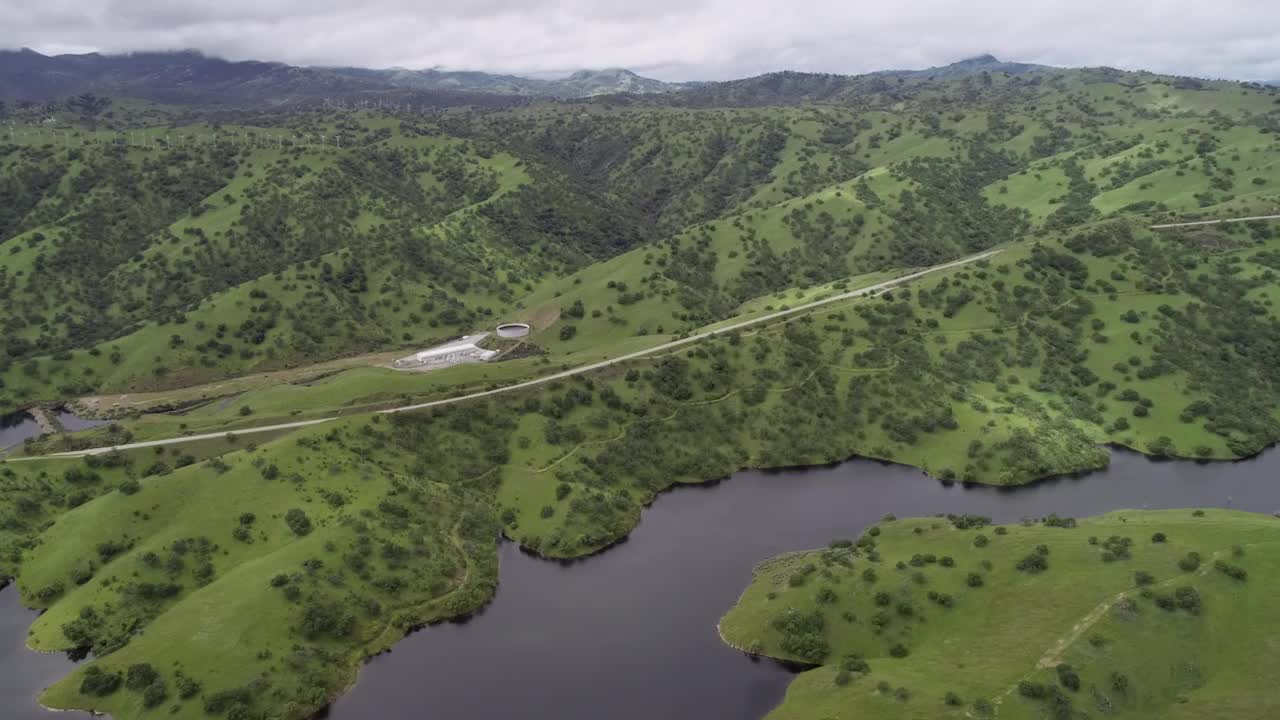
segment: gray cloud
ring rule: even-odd
[[[581,0],[217,0],[45,0],[0,0],[0,47],[30,47],[43,52],[125,51],[194,48],[230,59],[278,60],[295,64],[426,67],[551,74],[587,67],[625,66],[662,79],[722,79],[781,69],[850,73],[879,69],[926,67],[986,52],[1008,59],[1059,65],[1102,65],[1213,77],[1280,79],[1280,4],[1270,0],[1025,0],[920,0],[906,3],[835,0],[651,0],[642,3]]]

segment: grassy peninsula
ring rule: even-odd
[[[725,642],[751,652],[816,666],[799,674],[771,718],[1128,718],[1268,717],[1273,703],[1275,649],[1267,631],[1277,610],[1271,585],[1278,567],[1273,555],[1280,538],[1280,519],[1224,510],[1121,511],[1083,520],[1052,516],[1004,527],[973,516],[884,520],[855,541],[836,540],[828,548],[784,555],[759,565],[745,593],[719,624]]]

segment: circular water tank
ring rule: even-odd
[[[530,332],[531,326],[525,323],[505,323],[497,326],[496,331],[497,335],[502,338],[519,338],[527,336]]]

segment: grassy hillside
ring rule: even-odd
[[[722,319],[753,298],[869,272],[939,262],[1048,229],[1060,229],[1115,216],[1222,215],[1277,206],[1276,129],[1280,129],[1276,91],[1248,85],[1190,82],[1141,74],[1039,71],[1013,76],[845,80],[840,101],[800,106],[670,108],[668,99],[541,104],[499,112],[449,112],[431,116],[331,110],[221,113],[215,121],[184,109],[99,100],[8,112],[17,129],[0,148],[0,180],[9,199],[0,222],[0,294],[9,306],[0,361],[0,408],[63,400],[80,395],[166,390],[364,353],[411,349],[491,325],[495,319],[568,306],[576,283],[609,274],[618,297],[594,296],[601,322],[576,330],[582,348],[618,337],[687,330]]]
[[[25,603],[45,609],[30,635],[35,647],[93,649],[96,658],[44,694],[45,703],[131,717],[305,717],[348,685],[361,658],[387,647],[411,626],[472,611],[493,593],[498,531],[547,557],[583,557],[625,537],[657,493],[678,483],[706,482],[742,468],[824,463],[858,454],[915,465],[942,479],[1010,485],[1106,465],[1105,442],[1167,457],[1230,458],[1251,455],[1280,437],[1277,299],[1280,241],[1265,222],[1151,232],[1155,219],[1253,214],[1277,204],[1277,94],[1251,86],[1089,71],[1034,71],[1014,76],[839,80],[800,76],[708,87],[674,97],[539,104],[495,112],[392,113],[325,109],[218,113],[113,101],[10,109],[18,130],[0,146],[0,259],[0,409],[74,401],[118,421],[84,433],[43,438],[0,467],[0,575],[15,575]],[[829,296],[990,248],[1000,253],[872,297],[858,297],[557,382],[421,412],[384,416],[373,411],[519,382]],[[512,318],[531,322],[535,332],[511,359],[415,374],[386,368],[390,358]],[[35,458],[41,452],[203,433],[220,438],[82,459]],[[236,436],[246,427],[339,416],[292,432]],[[962,699],[997,696],[976,685]]]
[[[835,541],[826,549],[784,555],[759,565],[744,595],[719,624],[725,641],[750,652],[817,665],[798,676],[770,718],[1070,718],[1102,715],[1119,718],[1269,717],[1275,701],[1269,691],[1276,679],[1268,631],[1276,612],[1271,585],[1277,569],[1273,551],[1280,540],[1280,522],[1271,517],[1223,510],[1123,511],[1081,520],[1053,517],[993,528],[981,517],[944,517],[885,521],[869,529],[857,542]]]
[[[1254,454],[1280,436],[1275,407],[1280,385],[1270,358],[1280,334],[1273,305],[1275,240],[1261,239],[1242,225],[1163,236],[1121,223],[1106,223],[1036,243],[1013,245],[986,261],[932,275],[873,300],[856,298],[772,325],[684,349],[665,368],[679,377],[633,376],[628,383],[646,401],[663,398],[699,403],[717,401],[709,411],[744,416],[747,425],[776,404],[787,408],[797,401],[782,390],[814,392],[825,411],[814,413],[810,397],[794,410],[801,428],[822,422],[824,442],[808,451],[819,462],[858,453],[918,465],[938,477],[1007,484],[1105,464],[1105,455],[1094,444],[1107,441],[1166,456],[1224,458]],[[583,272],[560,300],[571,308],[581,303],[581,319],[567,317],[532,338],[548,355],[411,376],[383,368],[347,370],[323,378],[241,385],[233,400],[210,403],[181,416],[151,414],[121,426],[136,439],[160,438],[372,409],[491,387],[662,342],[667,336],[630,336],[611,313],[595,314],[614,292],[612,274]],[[827,288],[768,295],[739,308],[741,319],[872,282],[882,275],[846,279]],[[743,461],[723,463],[726,471],[745,465],[778,464],[759,435],[721,441],[744,449]],[[105,428],[35,449],[68,449],[115,431]],[[599,344],[560,336],[563,325],[572,324]],[[657,356],[634,363],[641,371],[668,362]]]
[[[1106,464],[1099,442],[1120,442],[1165,455],[1224,457],[1250,452],[1276,437],[1272,344],[1278,336],[1265,302],[1270,249],[1242,235],[1210,244],[1171,240],[1110,223],[1051,242],[1009,248],[990,260],[942,272],[876,298],[853,298],[780,322],[536,388],[422,412],[388,416],[360,414],[274,437],[240,436],[198,449],[180,445],[77,460],[23,460],[5,464],[4,571],[16,574],[25,602],[49,609],[34,626],[30,642],[44,649],[92,646],[107,674],[138,664],[180,668],[202,688],[187,698],[172,695],[180,680],[165,674],[165,703],[185,718],[242,705],[262,714],[298,715],[342,688],[361,656],[386,646],[413,624],[474,608],[492,592],[495,529],[545,555],[577,558],[624,538],[657,493],[677,483],[706,481],[741,468],[824,463],[856,453],[916,464],[940,477],[1008,484]],[[357,384],[338,375],[313,385],[250,390],[225,407],[99,429],[109,435],[160,423],[159,434],[235,427],[242,406],[283,413],[290,407],[320,407]],[[132,716],[146,696],[121,689],[98,696],[82,670],[48,691],[45,702]],[[283,649],[298,646],[317,661],[281,662]],[[287,520],[296,508],[312,529],[299,534]],[[358,372],[366,392],[378,389],[380,377]],[[241,642],[210,645],[230,626]]]

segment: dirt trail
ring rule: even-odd
[[[119,416],[135,410],[145,412],[152,408],[194,404],[242,394],[250,390],[277,385],[306,383],[343,370],[359,367],[378,366],[389,366],[400,353],[391,351],[342,358],[302,367],[256,373],[206,384],[165,391],[124,393],[82,397],[75,402],[80,412],[92,416]]]
[[[1061,662],[1063,653],[1099,621],[1114,605],[1127,596],[1140,591],[1135,588],[1120,593],[1093,609],[1074,625],[1071,631],[1046,652],[1037,663],[1040,668],[1054,667]],[[1204,576],[1214,568],[1213,563],[1221,557],[1224,551],[1219,550],[1212,553],[1210,557],[1202,561],[1199,569],[1191,573],[1182,573],[1149,587],[1154,588],[1166,587],[1179,582],[1185,582],[1188,575]]]
[[[1127,595],[1127,591],[1118,594],[1100,604],[1075,623],[1069,633],[1058,640],[1040,659],[1037,664],[1042,668],[1056,667],[1061,661],[1062,654],[1099,621],[1117,603]]]

